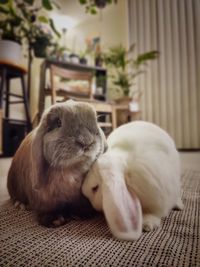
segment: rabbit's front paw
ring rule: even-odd
[[[14,207],[19,209],[22,210],[29,210],[29,206],[24,204],[24,203],[21,202],[17,200],[15,201],[14,202]]]
[[[177,202],[173,209],[176,210],[183,210],[184,206],[184,205],[182,201],[180,197],[177,201]]]
[[[154,230],[159,227],[160,223],[161,220],[159,220],[161,219],[155,216],[150,214],[145,214],[143,217],[143,231],[148,232]]]
[[[66,222],[65,218],[61,215],[59,216],[54,220],[52,222],[52,226],[56,227],[61,226]]]
[[[52,212],[53,213],[50,213],[38,214],[38,220],[41,225],[52,228],[53,227],[58,227],[64,225],[66,223],[66,219],[60,214],[56,214]]]

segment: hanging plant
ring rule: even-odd
[[[106,5],[114,3],[116,4],[117,2],[117,0],[79,0],[80,4],[85,6],[86,13],[89,13],[94,15],[98,13],[98,9],[101,9],[106,7]]]
[[[49,17],[44,15],[44,11],[52,11],[54,7],[59,8],[55,1],[51,0],[26,0],[22,1],[18,0],[0,0],[0,39],[16,41],[16,42],[21,43],[24,41],[32,48],[35,41],[41,40],[42,49],[45,43],[46,46],[50,45],[50,36],[52,40],[54,34],[58,38],[60,37],[60,33],[56,29],[54,25],[54,21]],[[41,29],[41,25],[45,25],[50,29],[46,32]],[[51,37],[49,31],[53,32]]]

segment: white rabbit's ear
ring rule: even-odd
[[[136,195],[132,192],[129,192],[125,183],[124,178],[117,174],[112,177],[110,177],[114,175],[111,173],[109,179],[105,179],[102,184],[102,190],[103,210],[110,229],[114,236],[120,239],[129,240],[137,240],[140,236],[142,232],[142,214],[140,202]]]

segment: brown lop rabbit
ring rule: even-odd
[[[64,223],[70,215],[81,216],[93,214],[93,209],[90,203],[81,193],[81,187],[85,173],[87,172],[92,164],[100,154],[104,152],[106,148],[105,136],[97,123],[96,114],[92,107],[86,103],[69,100],[63,103],[59,103],[52,106],[43,114],[40,124],[27,136],[21,144],[14,157],[9,171],[7,185],[10,196],[16,206],[24,207],[27,206],[31,209],[37,212],[39,223],[48,226],[58,226]]]

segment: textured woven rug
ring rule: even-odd
[[[98,267],[120,266],[124,267],[129,266],[169,266],[182,266],[196,267],[200,266],[200,172],[188,171],[182,176],[183,186],[183,193],[182,198],[185,206],[183,211],[172,211],[169,216],[162,221],[162,226],[158,229],[149,233],[144,233],[139,240],[135,242],[127,241],[120,241],[113,238],[103,218],[99,217],[90,220],[80,221],[74,220],[59,228],[53,229],[49,229],[38,225],[32,212],[18,210],[12,206],[9,201],[0,207],[0,266],[76,266],[83,267],[92,266]]]

